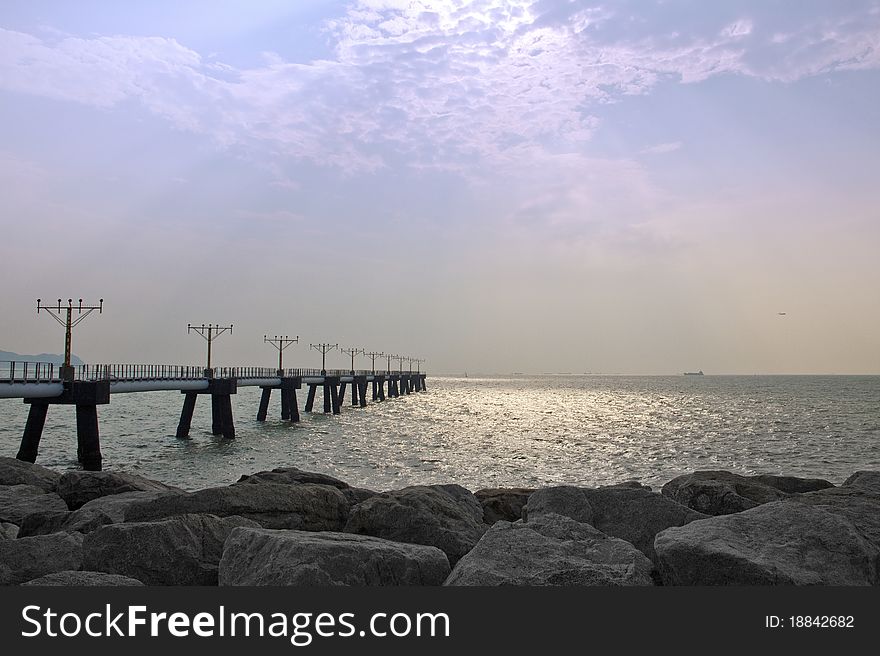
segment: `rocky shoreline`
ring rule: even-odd
[[[880,585],[880,471],[858,471],[838,487],[825,480],[768,475],[742,476],[724,471],[699,471],[673,478],[658,492],[632,481],[604,487],[499,488],[470,491],[456,484],[415,486],[380,493],[357,488],[331,476],[286,467],[245,476],[231,485],[188,492],[125,472],[56,471],[10,458],[0,458],[0,585],[286,585],[521,585]]]

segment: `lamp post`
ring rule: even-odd
[[[41,310],[45,310],[61,325],[65,327],[65,339],[64,362],[61,369],[61,378],[65,381],[72,381],[74,376],[71,364],[72,350],[72,329],[80,323],[95,310],[102,314],[103,299],[99,299],[99,304],[95,306],[84,306],[82,298],[78,300],[78,306],[73,306],[73,299],[68,299],[66,306],[62,305],[62,299],[58,298],[57,307],[42,305],[41,299],[37,299],[37,313],[39,314]],[[75,310],[77,314],[77,319],[72,318]]]
[[[271,343],[278,351],[278,375],[283,377],[283,351],[293,343],[298,343],[299,337],[291,338],[287,336],[275,336],[271,339],[264,335],[264,343]]]
[[[207,343],[207,366],[205,372],[206,377],[213,377],[212,364],[212,341],[227,331],[232,334],[233,328],[233,324],[223,327],[213,324],[203,324],[200,326],[194,326],[188,323],[187,330],[188,334],[194,331],[205,339]]]
[[[326,367],[325,363],[326,359],[326,354],[330,351],[334,349],[338,348],[338,344],[321,343],[323,344],[310,344],[310,348],[314,349],[322,353],[322,364],[321,375],[324,376],[326,375]]]

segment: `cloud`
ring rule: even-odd
[[[682,146],[682,142],[676,141],[677,142],[662,143],[650,146],[645,148],[640,151],[640,154],[647,154],[651,155],[658,154],[663,154],[679,150]]]
[[[783,25],[760,14],[760,3],[752,16],[717,17],[709,10],[671,30],[661,28],[662,16],[640,22],[624,2],[610,9],[574,2],[539,0],[451,0],[443,3],[424,0],[358,0],[323,26],[334,47],[333,58],[294,64],[275,53],[265,53],[261,65],[240,69],[204,56],[171,38],[122,36],[80,37],[42,30],[40,36],[0,29],[0,89],[109,109],[133,100],[181,130],[207,135],[221,148],[233,147],[264,162],[305,161],[351,173],[375,171],[391,165],[459,171],[472,175],[507,163],[524,145],[549,152],[583,152],[599,125],[597,107],[636,94],[644,94],[665,83],[695,83],[724,73],[784,81],[840,70],[880,68],[880,16],[869,11],[813,16],[790,16]],[[669,152],[662,143],[643,153]]]

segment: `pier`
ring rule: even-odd
[[[229,439],[236,438],[231,399],[239,387],[258,386],[262,391],[256,414],[257,421],[266,421],[273,390],[280,392],[281,419],[293,423],[301,420],[296,391],[308,387],[304,412],[312,412],[320,388],[324,413],[336,415],[342,411],[346,391],[350,390],[351,407],[367,407],[369,390],[370,401],[375,403],[426,390],[426,372],[375,370],[279,369],[263,367],[205,367],[174,365],[139,365],[131,364],[63,366],[37,362],[1,362],[0,367],[0,398],[19,398],[30,406],[17,459],[35,463],[50,405],[73,405],[76,412],[78,458],[85,470],[100,471],[102,467],[97,406],[109,404],[113,394],[159,391],[179,391],[184,397],[176,435],[179,439],[188,439],[197,398],[201,395],[210,395],[212,414],[211,433]]]

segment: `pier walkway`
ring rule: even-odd
[[[208,369],[196,366],[115,364],[68,367],[38,362],[0,362],[0,398],[21,398],[30,408],[17,458],[34,463],[50,405],[75,405],[76,411],[78,457],[84,469],[98,471],[102,465],[96,406],[109,404],[112,394],[158,391],[180,391],[184,396],[183,407],[177,430],[177,438],[187,439],[198,395],[210,395],[212,407],[212,434],[235,438],[231,399],[239,387],[256,386],[262,389],[257,415],[257,421],[266,421],[273,389],[280,392],[282,421],[299,422],[300,414],[296,392],[305,385],[308,389],[304,411],[312,413],[318,389],[322,391],[323,413],[339,414],[345,402],[346,389],[350,389],[351,406],[366,407],[368,395],[371,401],[379,402],[420,391],[426,391],[426,374],[422,372],[357,370],[277,369],[262,367],[217,367]]]

